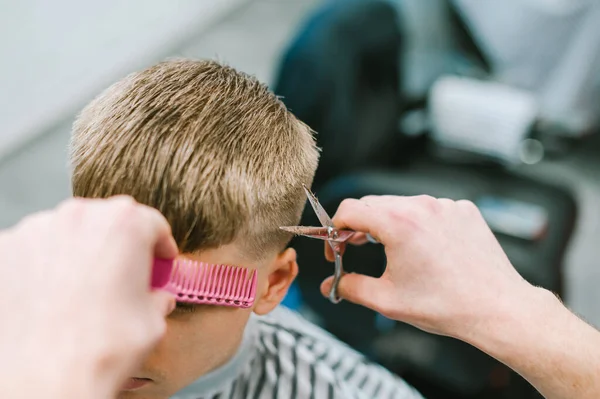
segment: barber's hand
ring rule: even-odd
[[[341,278],[338,293],[345,299],[365,306],[377,311],[390,318],[406,322],[430,332],[462,338],[477,324],[488,318],[502,306],[510,306],[507,301],[521,301],[532,288],[515,270],[474,204],[467,201],[455,201],[424,196],[416,197],[370,196],[359,200],[348,199],[341,204],[333,220],[337,228],[347,228],[370,234],[384,246],[387,258],[387,267],[382,277],[376,278],[355,274],[348,274]],[[321,286],[325,296],[329,291],[332,279],[327,279]],[[365,234],[357,234],[353,241],[359,244],[365,242]],[[327,255],[331,261],[330,250]]]
[[[30,216],[11,229],[0,233],[0,280],[2,284],[0,291],[0,371],[3,376],[2,397],[55,397],[68,398],[113,397],[141,359],[162,336],[166,328],[165,316],[174,302],[167,294],[150,290],[151,266],[154,257],[174,258],[178,251],[167,222],[158,211],[138,204],[126,196],[106,200],[71,199],[56,209]],[[32,391],[41,390],[39,395]]]

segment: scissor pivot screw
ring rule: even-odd
[[[327,235],[329,239],[333,239],[333,240],[337,239],[339,235],[338,234],[337,230],[335,229],[331,226],[327,226]]]

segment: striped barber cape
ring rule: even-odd
[[[235,356],[225,365],[201,378],[175,395],[171,399],[276,399],[422,399],[421,395],[402,380],[382,367],[367,360],[364,356],[338,340],[328,333],[286,308],[280,307],[268,315],[260,317],[253,315],[245,330],[243,341]]]

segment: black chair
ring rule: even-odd
[[[380,166],[402,164],[405,158],[401,153],[407,154],[412,152],[407,139],[398,134],[398,120],[403,101],[399,88],[400,52],[402,45],[397,10],[386,0],[340,0],[328,2],[307,20],[284,54],[274,85],[275,94],[281,96],[287,107],[301,120],[317,131],[317,142],[322,151],[319,168],[315,177],[314,186],[318,186],[340,173],[375,165]]]

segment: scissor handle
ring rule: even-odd
[[[339,251],[334,250],[335,258],[335,269],[334,276],[331,288],[329,294],[329,299],[334,305],[342,301],[341,297],[337,293],[339,283],[344,272],[343,271],[342,257]]]

